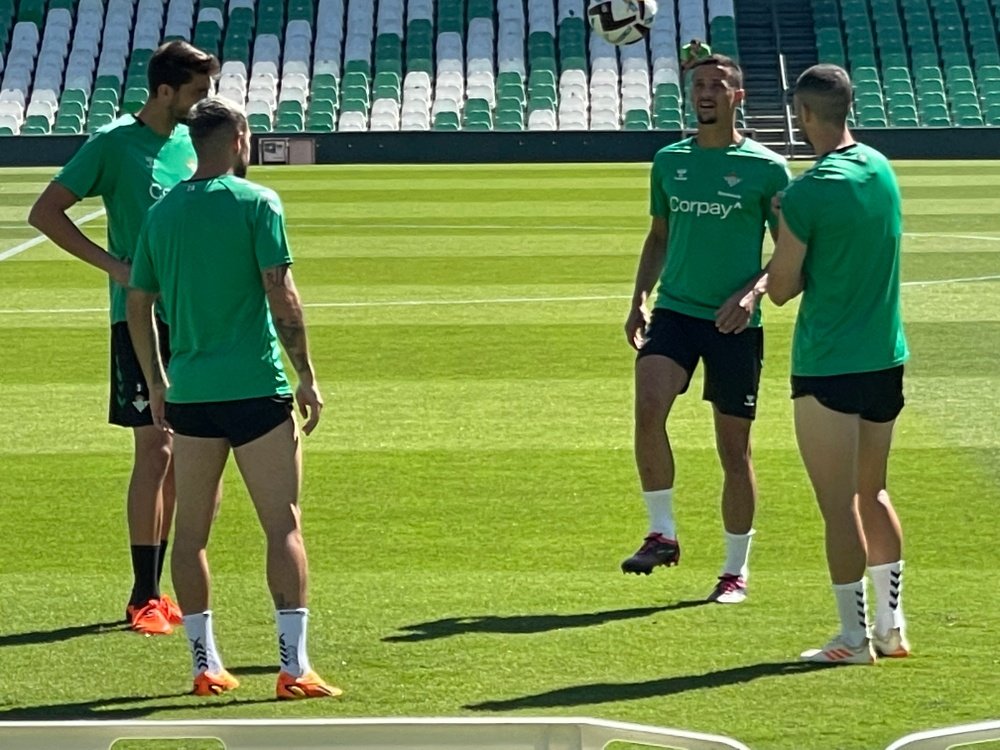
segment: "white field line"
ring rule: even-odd
[[[518,304],[605,301],[627,299],[628,295],[588,295],[590,296],[488,298],[460,300],[405,300],[308,303],[303,306],[310,308],[358,308],[414,306],[462,306],[488,304]],[[367,228],[494,229],[528,228],[555,230],[578,230],[583,227],[573,225],[549,225],[530,227],[506,224],[475,225],[415,224],[366,224]],[[106,313],[108,308],[47,308],[43,309],[0,309],[0,315],[73,314]],[[903,287],[914,287],[1000,280],[1000,274],[987,276],[903,282]],[[908,233],[904,236],[950,238],[972,240],[1000,241],[1000,236],[976,235],[963,235],[940,233]],[[0,262],[44,242],[47,238],[41,235],[0,253]],[[73,221],[78,227],[105,214],[105,209],[101,208]],[[590,229],[603,231],[615,229],[627,230],[635,227],[586,227]],[[331,224],[307,224],[303,226],[334,227],[358,226]]]
[[[442,306],[460,306],[502,304],[542,304],[576,302],[607,301],[629,300],[630,295],[588,295],[586,296],[540,297],[509,297],[454,300],[405,300],[359,301],[307,303],[303,307],[316,309],[347,308],[423,307]],[[108,313],[108,308],[104,307],[87,308],[8,309],[0,309],[0,315],[39,315]],[[1000,280],[1000,274],[987,276],[902,282],[902,287],[919,287],[954,284],[983,282]]]
[[[392,229],[415,230],[421,229],[434,230],[527,230],[582,232],[613,232],[644,231],[645,227],[641,224],[623,225],[619,226],[611,225],[588,226],[560,224],[526,226],[522,224],[475,224],[471,223],[453,224],[410,223],[352,223],[292,221],[291,228],[316,229],[320,228],[337,229]],[[904,232],[904,237],[958,239],[962,240],[1000,242],[1000,236],[965,234]],[[76,223],[81,224],[104,214],[103,210],[79,219]],[[24,227],[21,223],[0,223],[0,230]],[[41,242],[44,239],[39,237],[29,241],[35,244],[22,248],[19,252]]]
[[[48,240],[43,234],[0,253],[0,261],[4,261],[21,253]],[[101,208],[74,220],[74,224],[80,226],[105,214],[105,209]]]

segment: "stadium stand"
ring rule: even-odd
[[[749,93],[745,124],[764,130],[783,119],[783,104],[777,74],[779,52],[787,56],[791,79],[806,65],[821,60],[847,66],[857,86],[853,122],[863,127],[1000,125],[1000,56],[997,41],[1000,0],[778,0],[773,12],[760,3],[737,7],[733,0],[664,0],[648,40],[618,49],[589,32],[585,0],[108,0],[0,0],[0,134],[80,134],[104,126],[123,112],[136,113],[148,96],[144,74],[151,52],[164,40],[183,38],[220,57],[223,62],[217,93],[245,106],[254,132],[603,130],[677,129],[694,125],[678,60],[678,47],[693,37],[707,39],[716,51],[745,60]]]

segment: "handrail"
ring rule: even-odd
[[[787,99],[787,93],[790,88],[787,71],[786,59],[782,49],[781,32],[777,8],[773,0],[770,0],[772,23],[778,53],[779,73],[779,80],[782,96],[782,106],[784,118],[785,142],[785,155],[789,158],[794,158],[795,138],[790,105]]]
[[[787,95],[791,91],[791,87],[788,77],[786,61],[784,53],[779,52],[780,83],[782,91],[782,105],[784,117],[784,123],[786,139],[786,155],[789,159],[794,157],[796,144],[795,137],[795,129],[792,118],[792,108]]]

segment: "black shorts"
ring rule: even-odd
[[[881,423],[894,421],[904,407],[903,378],[904,369],[901,365],[893,368],[877,371],[827,376],[791,376],[792,399],[811,395],[824,407],[837,412],[859,416],[866,421]]]
[[[645,334],[647,340],[638,353],[638,358],[653,355],[665,356],[680,365],[689,375],[682,392],[686,391],[699,360],[703,360],[705,369],[703,398],[713,403],[722,414],[754,420],[763,359],[763,332],[761,328],[749,328],[738,334],[724,334],[717,329],[714,321],[685,315],[674,311],[659,308],[654,310]]]
[[[165,413],[166,419],[176,434],[190,437],[207,438],[226,438],[233,448],[242,446],[265,435],[291,418],[293,401],[291,396],[273,396],[230,401],[191,403],[167,403]]]
[[[148,406],[149,390],[133,346],[126,321],[111,325],[109,423],[132,428],[153,425]],[[165,367],[170,361],[169,335],[169,327],[157,317],[156,321],[161,357]]]

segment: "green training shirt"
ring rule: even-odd
[[[777,219],[771,210],[771,198],[787,186],[790,176],[785,159],[749,138],[725,148],[701,148],[693,137],[661,149],[654,158],[651,174],[650,211],[652,216],[665,218],[668,223],[667,257],[659,281],[655,306],[699,318],[714,319],[716,310],[731,296],[761,271],[764,225],[775,226]],[[750,326],[760,326],[759,307]]]
[[[192,176],[197,162],[186,125],[176,125],[169,137],[163,137],[130,115],[125,115],[97,131],[79,150],[54,179],[79,198],[101,196],[107,212],[108,228],[107,250],[117,259],[131,261],[142,224],[148,209],[178,182]],[[125,289],[109,279],[111,324],[125,321]]]
[[[902,230],[901,199],[897,179],[887,159],[879,152],[862,144],[855,144],[825,155],[788,187],[782,200],[782,213],[790,231],[807,246],[803,267],[803,293],[795,328],[792,351],[792,375],[819,376],[875,371],[895,367],[907,361],[908,351],[901,319],[900,292],[900,245]]]
[[[167,400],[172,403],[204,403],[291,394],[261,278],[261,271],[291,262],[282,205],[275,192],[235,176],[225,176],[181,183],[150,210],[142,230],[132,268],[131,287],[161,295],[166,321],[170,328],[171,354]]]

